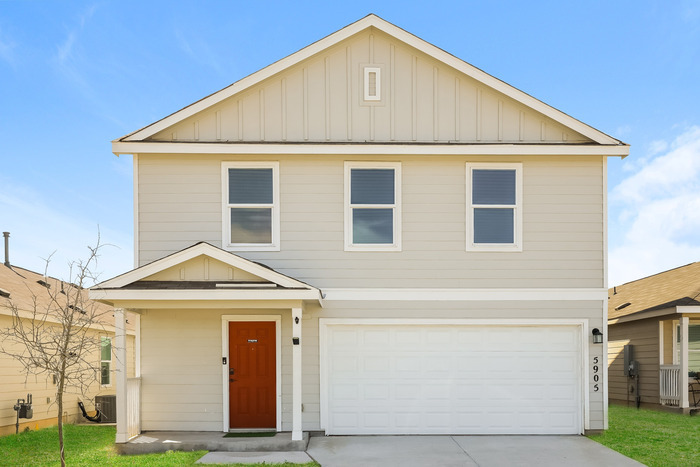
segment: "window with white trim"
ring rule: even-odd
[[[688,371],[693,372],[700,373],[700,324],[688,324]],[[674,355],[673,364],[677,365],[680,363],[681,333],[680,324],[675,324]]]
[[[107,386],[111,385],[111,372],[112,350],[111,338],[102,336],[100,339],[100,384],[103,386]]]
[[[522,163],[467,163],[466,167],[467,187],[467,234],[466,251],[522,251]]]
[[[226,249],[244,251],[269,250],[279,251],[279,164],[275,162],[222,162],[223,214],[223,244]]]
[[[401,167],[399,163],[359,162],[345,162],[345,251],[401,251],[400,193]]]

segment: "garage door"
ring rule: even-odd
[[[328,324],[322,350],[325,362],[325,427],[328,434],[576,434],[582,431],[580,331],[577,326],[375,325]]]

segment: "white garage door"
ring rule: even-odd
[[[577,326],[377,325],[328,324],[322,350],[326,367],[325,401],[326,427],[327,434],[576,434],[582,431],[580,331]]]

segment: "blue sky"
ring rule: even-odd
[[[0,231],[11,231],[11,263],[43,271],[42,260],[55,251],[50,272],[60,277],[68,260],[83,257],[100,230],[103,243],[114,245],[103,250],[99,267],[103,280],[133,267],[132,166],[130,156],[113,156],[110,141],[157,120],[365,16],[372,12],[545,102],[631,145],[630,157],[609,159],[609,263],[611,286],[700,259],[700,1],[589,1],[585,2],[433,1],[274,2],[82,1],[69,2],[0,0]]]

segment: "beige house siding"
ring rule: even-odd
[[[509,288],[532,287],[603,287],[603,162],[601,157],[501,157],[421,156],[385,157],[369,156],[251,156],[235,160],[280,160],[281,252],[238,252],[241,256],[264,263],[280,272],[319,287],[490,287]],[[203,155],[189,156],[141,155],[138,166],[138,242],[140,266],[201,241],[222,246],[222,228],[221,162],[234,159],[226,156]],[[343,162],[347,160],[400,160],[402,169],[402,252],[344,252]],[[518,253],[465,252],[466,161],[523,162],[523,251]]]
[[[176,310],[145,310],[141,318],[142,354],[142,430],[191,430],[222,431],[223,392],[221,359],[222,315],[281,315],[282,363],[282,431],[291,431],[291,382],[292,378],[291,333],[292,325],[289,310],[191,310],[180,309]],[[468,302],[464,303],[438,302],[325,302],[324,308],[308,307],[304,310],[302,351],[303,397],[302,430],[320,431],[319,318],[390,318],[394,319],[433,318],[552,319],[588,319],[589,328],[602,326],[601,303],[593,301],[571,302]],[[603,429],[603,391],[594,391],[592,379],[589,388],[591,429]],[[589,345],[589,360],[596,356],[602,359],[602,346]]]
[[[636,393],[631,392],[637,383],[635,379],[624,376],[624,360],[623,347],[627,344],[633,345],[633,358],[639,362],[639,387],[642,403],[659,404],[659,327],[657,319],[648,319],[633,322],[613,324],[608,327],[608,362],[609,396],[610,400],[635,403]]]
[[[264,141],[369,142],[373,141],[434,142],[565,142],[569,143],[590,142],[587,138],[543,115],[493,90],[470,77],[374,28],[369,28],[201,112],[159,132],[149,139],[157,141]],[[380,101],[365,101],[363,69],[367,66],[380,68]]]
[[[50,376],[27,376],[23,373],[21,365],[10,357],[0,353],[0,436],[15,432],[16,412],[12,409],[18,398],[25,399],[28,393],[32,394],[34,411],[32,419],[20,419],[20,431],[28,428],[32,430],[57,424],[56,387]],[[80,399],[84,402],[88,411],[93,411],[94,396],[115,393],[114,384],[116,362],[113,358],[111,380],[113,385],[101,387],[96,372],[96,378],[86,394],[79,394],[77,388],[68,388],[64,396],[64,422],[77,422],[82,420],[82,415],[77,404]],[[127,353],[130,359],[127,372],[129,377],[133,377],[134,361],[134,336],[130,334],[127,338]],[[0,314],[0,328],[11,327],[12,319],[9,315]],[[99,367],[99,352],[94,355],[96,367]],[[95,333],[96,338],[99,335],[110,335],[105,333]]]

